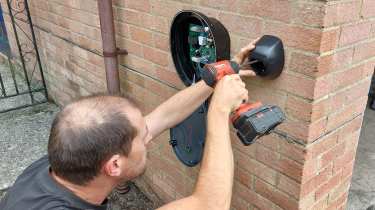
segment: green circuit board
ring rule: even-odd
[[[206,31],[204,26],[193,24],[189,24],[189,36],[188,34],[189,49],[190,60],[191,60],[196,72],[199,72],[200,70],[204,65],[204,64],[216,62],[216,48],[214,44],[213,40],[208,31]]]

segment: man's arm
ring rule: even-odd
[[[165,130],[175,126],[186,118],[192,113],[212,94],[213,90],[210,86],[206,85],[204,81],[201,81],[179,92],[166,101],[156,108],[156,109],[146,116],[146,122],[150,133],[152,137],[156,137]]]
[[[152,137],[156,137],[165,130],[173,127],[185,119],[199,107],[212,93],[213,89],[207,85],[202,81],[201,81],[179,92],[163,103],[159,106],[152,112],[146,116],[146,122]],[[260,39],[256,39],[243,48],[233,57],[233,61],[237,62],[238,64],[242,64],[249,55],[251,51],[255,48],[255,44]],[[245,76],[249,77],[256,76],[254,72],[248,69],[249,70],[241,70],[239,73],[240,76]]]
[[[245,85],[241,80],[238,75],[231,75],[223,78],[217,85],[211,103],[208,114],[208,122],[207,135],[205,145],[204,154],[195,190],[191,196],[173,202],[161,207],[159,210],[199,210],[203,209],[218,210],[224,210],[229,209],[231,200],[233,179],[234,163],[229,131],[229,114],[244,101],[248,100],[247,91]]]

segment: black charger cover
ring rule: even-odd
[[[252,69],[256,72],[257,75],[263,77],[267,79],[274,79],[278,77],[281,73],[283,69],[285,60],[284,50],[283,43],[281,39],[275,36],[269,35],[265,35],[258,41],[255,48],[252,52],[249,57],[250,62],[257,60],[258,62],[251,64]]]

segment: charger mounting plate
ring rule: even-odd
[[[229,34],[225,27],[216,19],[205,15],[197,11],[189,10],[184,10],[177,13],[172,22],[170,34],[170,46],[173,62],[180,78],[187,87],[201,80],[201,73],[204,64],[230,59],[230,39]],[[203,155],[203,151],[206,134],[206,122],[208,107],[208,101],[206,101],[190,116],[178,125],[170,129],[170,142],[176,155],[181,162],[187,166],[192,167],[200,163]]]

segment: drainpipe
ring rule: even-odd
[[[119,72],[118,67],[118,62],[117,55],[126,55],[128,51],[118,49],[116,46],[115,32],[114,23],[112,3],[112,0],[98,0],[98,5],[101,30],[103,49],[103,54],[105,65],[106,74],[107,86],[108,93],[113,94],[119,94],[120,92]]]

